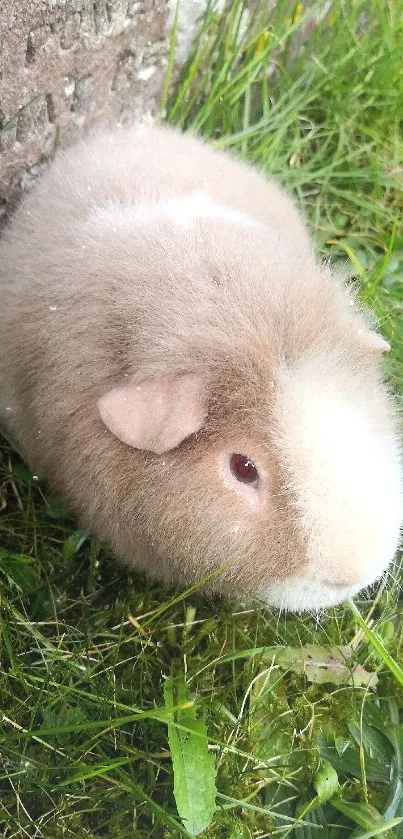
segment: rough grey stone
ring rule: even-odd
[[[0,0],[0,224],[8,207],[13,207],[19,195],[38,175],[46,160],[53,154],[56,144],[67,144],[97,124],[114,124],[138,118],[141,114],[154,112],[159,99],[169,46],[168,0],[4,0]]]
[[[200,23],[206,10],[209,0],[188,0],[188,2],[180,3],[178,10],[178,21],[176,37],[176,60],[180,63],[184,62],[194,41]],[[169,0],[169,24],[172,25],[174,18],[177,4],[177,0]],[[217,0],[216,5],[217,9],[223,8],[225,0]]]

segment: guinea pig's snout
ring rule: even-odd
[[[328,366],[321,372],[318,358],[303,364],[280,383],[277,407],[278,426],[282,434],[283,460],[287,468],[300,530],[305,540],[305,567],[292,578],[269,589],[271,602],[290,609],[323,608],[335,605],[376,583],[386,574],[398,547],[403,516],[403,474],[401,458],[394,427],[385,421],[385,404],[377,396],[373,401],[365,383],[357,379],[357,392],[344,374],[332,382]],[[360,388],[364,384],[363,393],[368,395],[368,402],[362,406]]]
[[[372,552],[365,543],[358,545],[358,549],[350,551],[346,550],[343,557],[334,558],[334,562],[318,568],[318,578],[326,589],[340,595],[345,592],[348,597],[350,592],[356,592],[366,588],[381,578],[386,571],[390,563],[393,551],[384,551],[380,545]]]
[[[332,579],[324,579],[323,581],[324,585],[336,590],[340,590],[351,587],[356,586],[365,587],[365,581],[362,576],[358,573],[351,571],[351,573],[346,572],[339,576]]]

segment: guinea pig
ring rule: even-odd
[[[339,603],[383,576],[396,552],[402,519],[402,465],[397,405],[382,377],[381,355],[388,346],[341,277],[315,259],[308,231],[292,200],[254,168],[196,138],[163,127],[145,126],[101,132],[58,154],[37,188],[25,201],[5,231],[0,244],[1,341],[0,346],[0,397],[2,420],[36,474],[47,481],[87,530],[98,537],[117,557],[165,581],[186,584],[201,581],[212,592],[246,596],[287,610],[319,609]]]

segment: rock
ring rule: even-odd
[[[172,0],[14,0],[0,4],[0,223],[14,207],[22,192],[32,186],[57,147],[71,142],[97,124],[115,125],[154,114],[158,105],[169,49],[169,30],[172,19]],[[181,59],[185,58],[199,17],[206,5],[205,0],[197,0],[197,14],[188,15],[186,46],[181,43]],[[194,11],[194,0],[182,0],[182,5]]]

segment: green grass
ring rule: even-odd
[[[189,836],[178,813],[188,780],[182,766],[209,743],[216,765],[216,810],[203,837],[242,839],[284,836],[300,839],[336,839],[346,837],[403,837],[403,625],[398,567],[387,587],[356,604],[372,632],[348,604],[317,619],[253,610],[243,603],[207,602],[195,592],[172,591],[118,568],[76,525],[4,441],[1,448],[0,489],[1,670],[0,677],[0,836],[5,839],[29,837],[110,837],[116,839]],[[236,0],[224,17],[209,12],[194,50],[170,99],[163,102],[167,120],[198,132],[254,162],[295,193],[309,218],[320,252],[345,263],[346,270],[360,280],[363,299],[375,306],[384,333],[393,343],[387,370],[396,387],[401,389],[403,365],[403,231],[401,226],[403,169],[402,0],[335,2],[298,54],[298,40],[306,23],[306,7],[279,0],[270,17],[262,0],[246,30],[241,24],[243,2]],[[205,754],[201,775],[212,765]],[[189,736],[194,747],[183,757]]]

